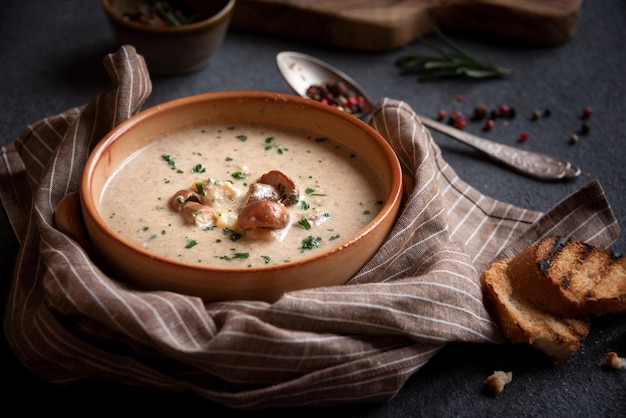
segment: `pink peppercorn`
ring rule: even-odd
[[[467,122],[467,119],[464,117],[460,117],[456,119],[455,119],[453,123],[453,126],[458,129],[460,130],[464,130],[466,126]]]
[[[495,124],[494,120],[490,118],[485,121],[483,128],[483,130],[487,131],[492,130]]]
[[[518,137],[518,141],[520,142],[524,142],[528,139],[528,135],[529,136],[527,132],[521,132]]]

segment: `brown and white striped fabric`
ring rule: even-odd
[[[410,107],[400,101],[382,99],[370,123],[390,142],[415,183],[395,227],[378,253],[347,285],[291,292],[272,304],[256,301],[206,303],[198,298],[175,293],[137,290],[104,275],[79,244],[53,227],[53,213],[60,200],[69,193],[78,191],[81,171],[91,148],[114,126],[139,111],[152,89],[144,60],[128,45],[105,58],[104,64],[115,86],[114,91],[103,93],[82,108],[71,109],[28,126],[16,141],[1,150],[0,176],[2,201],[21,245],[16,264],[4,324],[8,342],[24,365],[45,380],[66,384],[90,377],[150,388],[191,391],[226,406],[242,409],[390,401],[411,374],[415,373],[448,341],[499,343],[504,340],[483,306],[479,275],[492,260],[514,254],[544,236],[558,234],[572,236],[602,247],[608,247],[621,232],[599,184],[593,181],[545,214],[494,200],[462,181],[442,157],[439,149]]]

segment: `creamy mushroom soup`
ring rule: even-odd
[[[188,263],[227,267],[249,267],[279,264],[298,260],[342,243],[356,234],[375,217],[384,202],[381,189],[358,153],[341,145],[329,138],[305,134],[300,131],[250,124],[228,126],[196,126],[175,132],[155,141],[129,158],[108,181],[100,201],[100,212],[114,230],[134,244],[156,254]]]

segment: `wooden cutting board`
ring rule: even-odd
[[[550,46],[560,44],[571,38],[575,31],[582,0],[237,0],[231,26],[237,29],[307,40],[342,48],[365,51],[383,51],[399,48],[439,27],[442,31],[463,30],[478,31],[531,44]]]

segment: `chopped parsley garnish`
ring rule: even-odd
[[[246,174],[240,171],[239,171],[231,173],[231,176],[236,179],[245,179],[247,177]]]
[[[242,142],[244,142],[249,138],[245,135],[239,135],[235,137]]]
[[[265,264],[268,264],[270,261],[270,256],[261,255],[262,260],[263,259]]]
[[[174,157],[170,154],[162,154],[162,159],[167,162],[169,166],[173,169],[176,169],[176,163]]]
[[[176,163],[174,157],[170,154],[162,154],[162,159],[167,162],[167,163],[171,168],[172,170],[176,170],[177,173],[183,173],[183,171],[179,169],[177,169]]]
[[[313,196],[326,196],[325,194],[317,193],[316,194],[315,189],[308,187],[305,189],[305,193],[308,195]]]
[[[300,249],[301,251],[314,249],[315,248],[319,247],[321,239],[322,238],[318,237],[308,236],[302,240]]]
[[[228,261],[235,259],[248,259],[250,255],[250,254],[246,252],[247,253],[234,253],[230,256],[220,256],[217,258]]]
[[[304,210],[308,210],[310,207],[310,205],[306,202],[302,200],[301,200],[299,204],[300,208],[300,209]]]
[[[192,239],[187,239],[187,242],[184,248],[187,249],[189,249],[197,245],[199,243],[196,240]]]
[[[224,235],[228,236],[231,241],[236,241],[242,237],[242,235],[228,228],[223,228],[222,232],[223,232]]]
[[[274,137],[267,137],[264,142],[264,150],[267,151],[274,149],[275,149],[278,154],[283,154],[287,149],[278,144],[277,145],[274,141]]]
[[[311,225],[308,219],[304,218],[298,221],[298,223],[303,229],[308,230],[311,228]]]
[[[195,185],[197,192],[201,195],[206,196],[206,192],[204,188],[204,184],[201,182],[196,182]]]
[[[332,240],[330,241],[338,239],[341,236],[338,234],[336,235],[334,235],[329,238],[329,240]]]
[[[201,165],[203,164],[196,164],[193,168],[192,166],[191,173],[193,174],[198,173],[202,173],[206,172],[206,170],[204,166]]]

